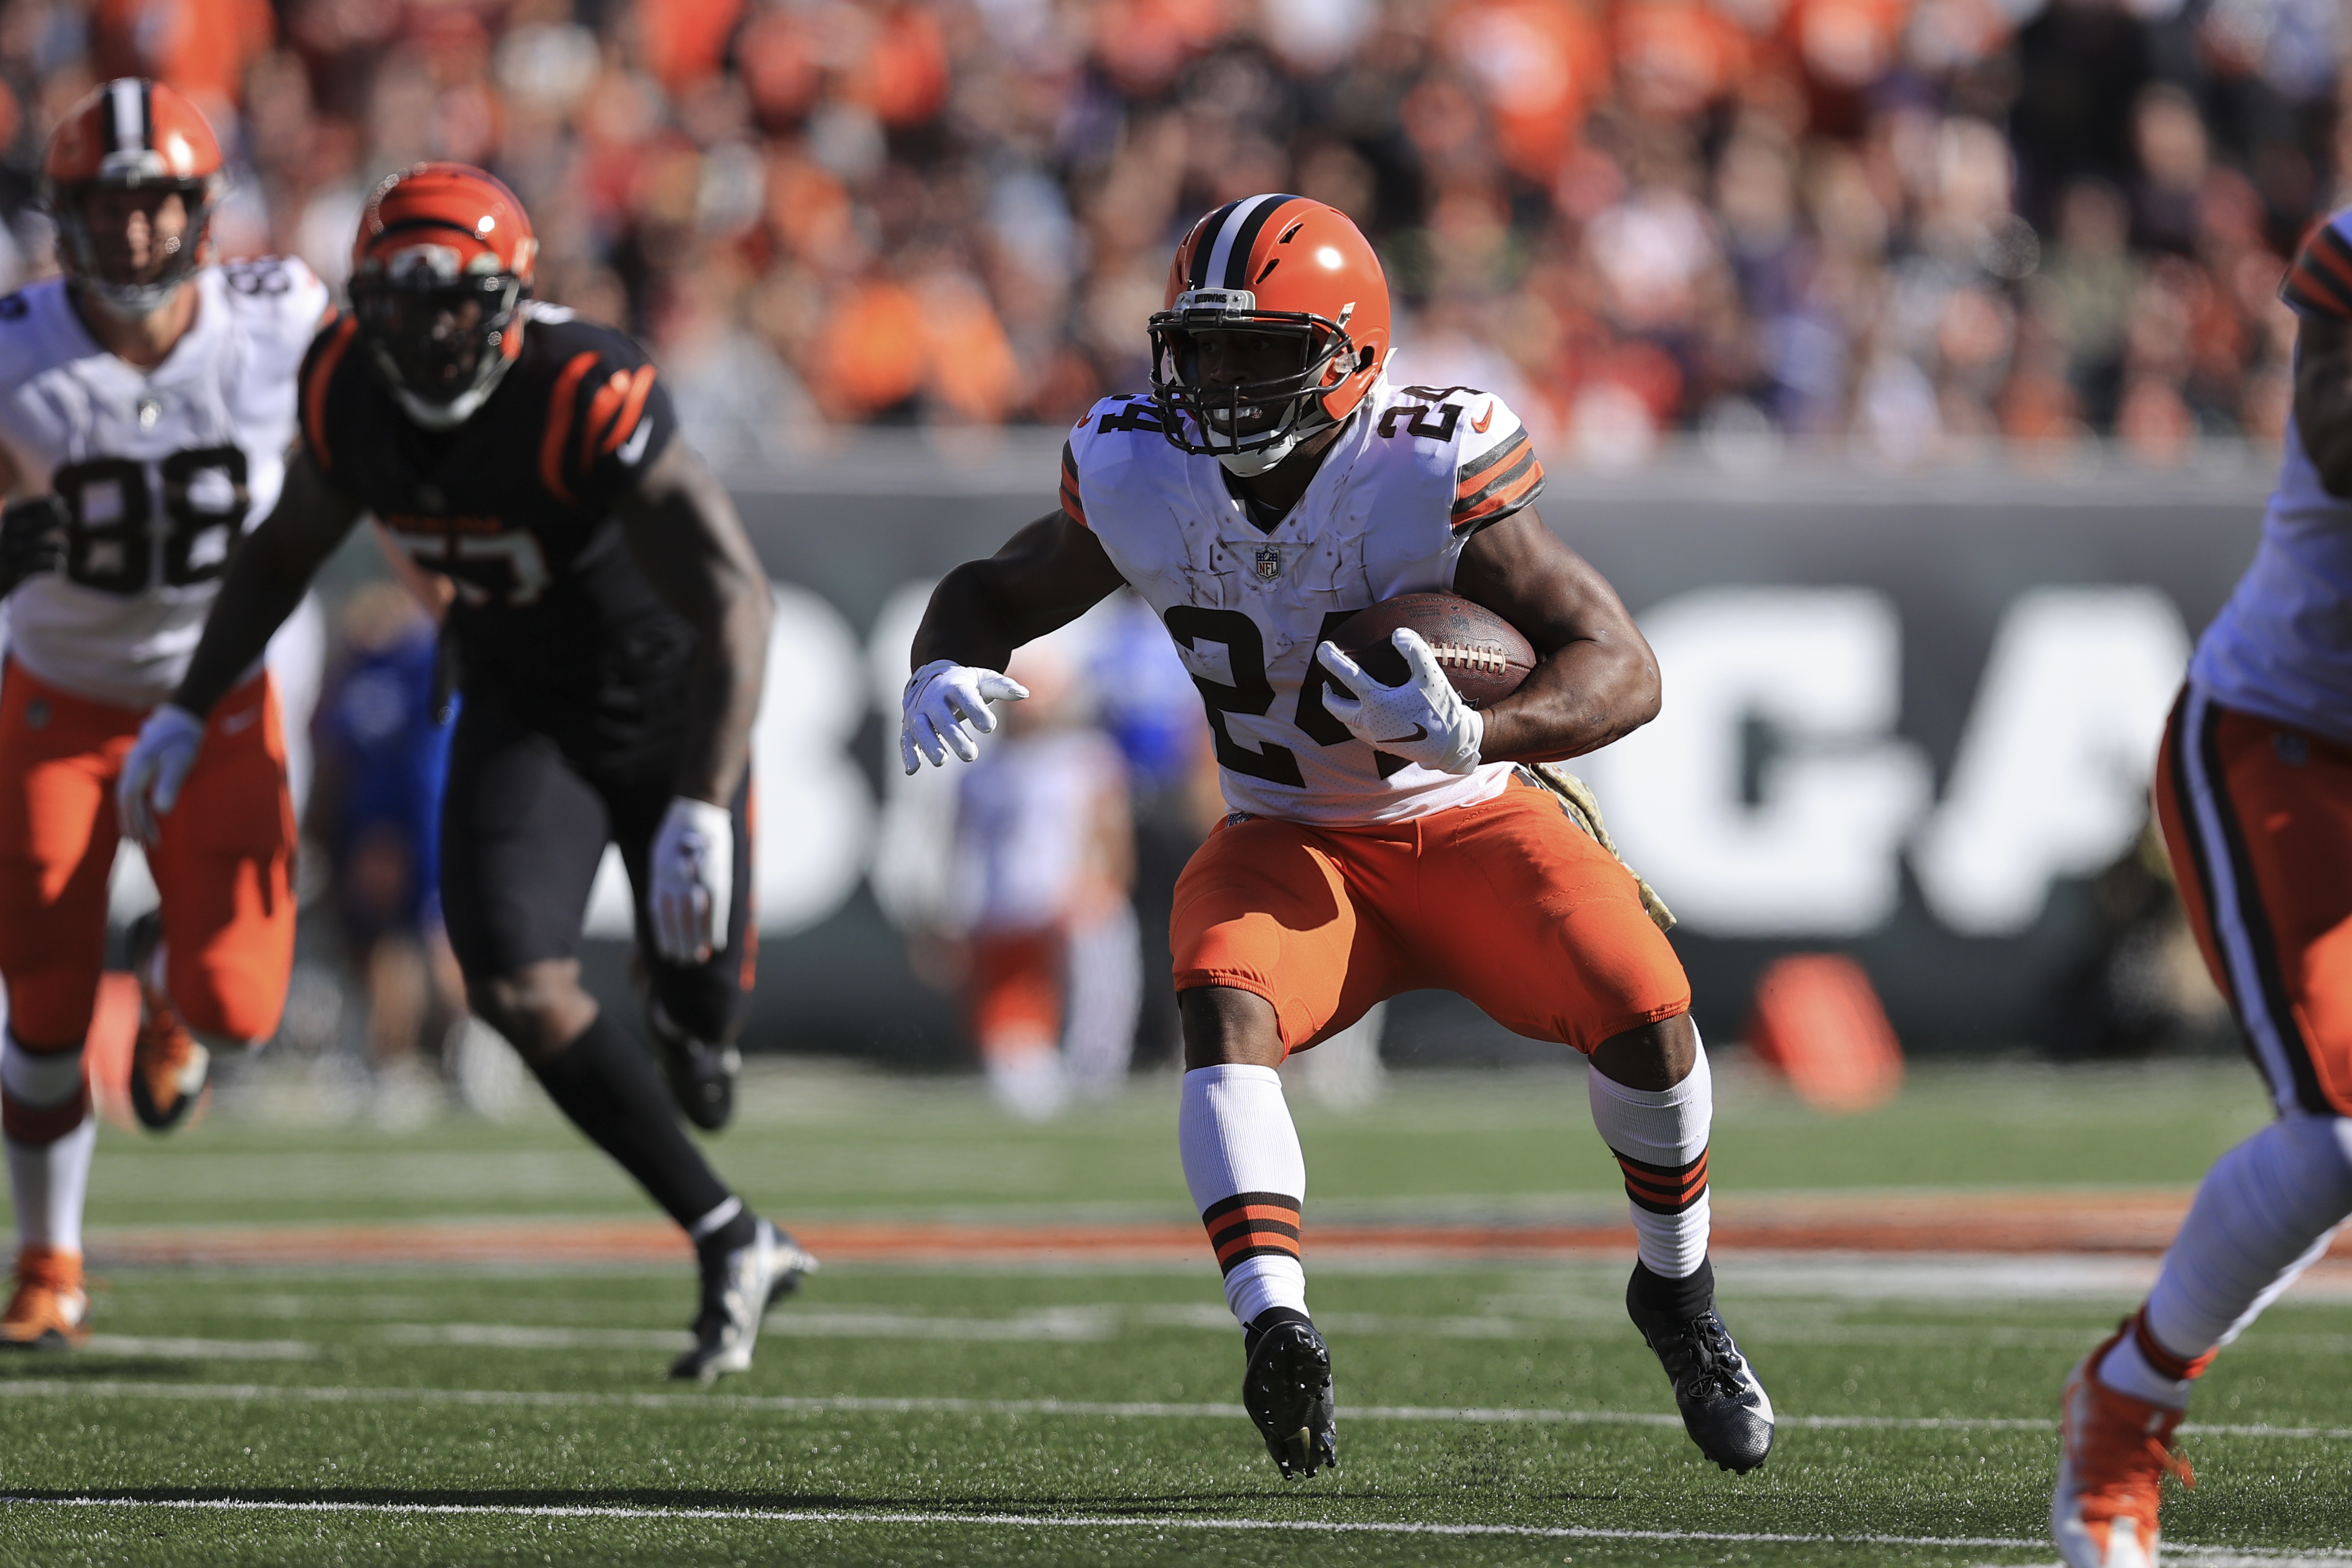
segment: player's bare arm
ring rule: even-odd
[[[910,666],[917,669],[939,660],[1001,672],[1014,648],[1071,622],[1125,584],[1095,535],[1058,510],[1020,529],[993,556],[950,570],[935,590],[911,646]]]
[[[1482,760],[1551,759],[1581,755],[1607,746],[1655,717],[1661,704],[1661,685],[1655,658],[1622,601],[1604,578],[1544,525],[1531,506],[1477,533],[1465,545],[1456,571],[1455,591],[1503,616],[1527,636],[1539,656],[1537,668],[1518,689],[1486,711]]]
[[[698,635],[690,711],[677,778],[680,797],[722,806],[730,800],[748,763],[751,731],[761,696],[773,602],[764,572],[725,488],[682,441],[667,445],[635,488],[623,493],[614,506],[634,560],[662,599],[694,626]]]
[[[361,507],[329,484],[307,452],[298,449],[289,460],[283,491],[271,514],[241,542],[223,580],[201,640],[171,704],[201,719],[238,683],[265,651],[271,636],[299,603],[320,567],[338,549],[360,518]]]
[[[2352,322],[2306,314],[2301,319],[2294,358],[2294,413],[2300,435],[2326,490],[2336,497],[2352,498]]]

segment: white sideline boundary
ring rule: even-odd
[[[121,1380],[26,1379],[0,1381],[0,1397],[92,1397],[201,1403],[270,1402],[592,1408],[685,1409],[792,1414],[931,1414],[1156,1419],[1245,1419],[1240,1406],[1212,1403],[1120,1402],[919,1397],[750,1396],[698,1393],[642,1393],[145,1382]],[[1469,1424],[1553,1424],[1681,1427],[1680,1416],[1664,1413],[1545,1408],[1392,1406],[1342,1406],[1342,1419]],[[2055,1431],[2054,1419],[1951,1416],[1781,1416],[1776,1426],[1797,1430]],[[2186,1423],[2177,1429],[2182,1435],[2313,1441],[2352,1441],[2352,1428]]]
[[[1745,1544],[1864,1545],[2042,1550],[2050,1543],[2026,1538],[1643,1530],[1625,1528],[1396,1521],[1040,1515],[832,1510],[667,1509],[589,1505],[479,1504],[272,1499],[145,1499],[21,1497],[0,1494],[0,1503],[19,1507],[157,1509],[196,1511],[320,1513],[914,1526],[956,1525],[1031,1529],[1046,1528],[1470,1537],[1493,1536],[1539,1539]],[[2352,1555],[2284,1549],[2211,1547],[2167,1542],[2166,1554],[2218,1563],[2301,1563],[2321,1568],[2352,1565]]]

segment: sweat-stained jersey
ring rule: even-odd
[[[1544,476],[1519,420],[1493,394],[1465,388],[1392,387],[1381,377],[1341,431],[1299,503],[1269,531],[1256,527],[1214,457],[1184,454],[1163,436],[1159,408],[1148,397],[1107,398],[1076,424],[1064,451],[1062,508],[1097,537],[1120,573],[1160,617],[1205,702],[1228,804],[1252,815],[1317,822],[1360,823],[1409,819],[1490,798],[1507,785],[1509,766],[1490,763],[1464,778],[1374,752],[1322,706],[1328,677],[1313,656],[1318,643],[1350,614],[1401,593],[1452,591],[1460,551],[1470,535],[1534,501]]]
[[[2285,433],[2281,466],[2254,558],[2223,610],[2200,639],[2189,673],[2217,703],[2352,744],[2352,502],[2327,493],[2292,416]],[[2282,298],[2304,319],[2352,322],[2352,208],[2336,214],[2305,242],[2280,288]]]
[[[191,328],[153,371],[142,371],[100,347],[89,334],[62,279],[51,278],[0,298],[0,435],[28,494],[56,493],[68,510],[67,558],[63,571],[29,578],[10,599],[9,653],[40,679],[110,706],[143,710],[166,699],[180,683],[234,548],[276,505],[296,423],[296,371],[329,304],[327,290],[299,259],[265,258],[203,267],[192,278],[198,303]]]
[[[449,619],[467,700],[501,702],[530,727],[550,734],[572,760],[593,768],[659,763],[684,727],[694,629],[660,600],[628,552],[613,503],[666,448],[677,428],[669,400],[646,356],[627,335],[546,305],[528,304],[518,360],[474,415],[451,431],[426,431],[410,421],[378,380],[349,316],[320,333],[302,368],[302,438],[328,483],[371,512],[420,568],[452,579],[457,591]]]

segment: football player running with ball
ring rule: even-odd
[[[210,756],[203,726],[364,511],[421,567],[455,582],[449,624],[465,701],[452,743],[442,828],[444,917],[475,1010],[516,1046],[560,1109],[645,1187],[697,1245],[703,1305],[673,1375],[704,1377],[747,1367],[762,1313],[814,1264],[790,1239],[729,1191],[677,1123],[678,1109],[705,1128],[722,1124],[731,1106],[734,1048],[755,938],[749,916],[748,748],[764,666],[771,590],[727,496],[682,441],[655,368],[627,336],[529,300],[535,243],[522,206],[499,181],[467,165],[432,163],[400,171],[370,194],[352,252],[352,311],[318,334],[300,370],[300,437],[279,502],[236,556],[179,689],[142,730],[121,781],[124,819],[143,833],[169,830],[186,780]],[[607,841],[617,843],[635,890],[639,956],[677,1107],[648,1059],[581,986],[576,955],[590,887]]]
[[[1079,422],[1064,451],[1060,508],[941,581],[917,636],[904,703],[904,765],[972,758],[996,703],[1025,695],[1001,673],[1011,653],[1129,583],[1158,612],[1203,695],[1231,814],[1191,862],[1174,894],[1171,942],[1187,1059],[1177,1131],[1183,1167],[1246,1340],[1244,1402],[1286,1477],[1337,1463],[1330,1354],[1308,1314],[1299,1239],[1306,1168],[1276,1068],[1396,993],[1426,986],[1457,990],[1512,1030],[1586,1053],[1593,1120],[1623,1167],[1640,1245],[1627,1305],[1669,1375],[1688,1432],[1707,1458],[1740,1472],[1764,1462],[1773,1437],[1770,1402],[1717,1313],[1707,1250],[1710,1077],[1677,957],[1645,911],[1637,883],[1516,760],[1571,757],[1610,744],[1656,714],[1660,685],[1651,653],[1610,586],[1547,529],[1532,507],[1543,476],[1520,423],[1490,393],[1389,385],[1390,294],[1372,248],[1343,214],[1309,199],[1267,193],[1230,204],[1203,218],[1177,248],[1162,311],[1152,318],[1153,395],[1107,399]],[[1416,632],[1393,635],[1411,679],[1382,686],[1326,639],[1351,613],[1402,593],[1459,593],[1522,629],[1540,657],[1522,686],[1482,713],[1467,707]]]
[[[2144,1305],[2076,1368],[2064,1389],[2053,1531],[2072,1568],[2147,1568],[2158,1561],[2160,1490],[2166,1474],[2193,1479],[2172,1443],[2197,1377],[2317,1257],[2352,1208],[2352,212],[2339,213],[2309,237],[2288,271],[2280,294],[2299,317],[2292,417],[2255,558],[2224,609],[2200,638],[2158,755],[2154,803],[2190,925],[2269,1090],[2278,1118],[2221,1157],[2206,1176]]]
[[[80,1252],[82,1208],[95,1140],[83,1056],[106,951],[109,879],[121,837],[113,785],[142,721],[178,684],[244,528],[278,497],[295,423],[297,369],[330,300],[301,262],[267,258],[215,267],[207,260],[209,216],[221,188],[222,158],[213,132],[194,107],[165,84],[130,78],[107,83],[68,110],[46,149],[42,182],[64,275],[0,298],[0,486],[15,497],[0,517],[0,591],[9,594],[8,658],[0,691],[0,967],[10,1005],[0,1056],[0,1116],[21,1243],[0,1345],[79,1345],[88,1333]],[[181,812],[146,848],[162,909],[133,925],[130,954],[142,1001],[130,1088],[138,1120],[157,1132],[180,1124],[204,1092],[213,1051],[246,1050],[276,1032],[291,962],[295,925],[289,871],[294,833],[278,708],[258,642],[223,678],[201,761],[186,773]]]

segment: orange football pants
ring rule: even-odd
[[[1687,1011],[1691,991],[1675,953],[1643,909],[1633,876],[1571,820],[1551,792],[1517,779],[1496,799],[1402,822],[1337,827],[1253,817],[1221,824],[1187,866],[1175,891],[1171,928],[1177,990],[1224,986],[1260,995],[1275,1007],[1285,1050],[1305,1049],[1357,1020],[1376,1002],[1406,990],[1441,988],[1465,996],[1507,1030],[1588,1052],[1614,1035]]]
[[[110,876],[120,836],[114,789],[145,715],[71,694],[48,684],[10,660],[0,681],[0,975],[7,984],[11,1031],[30,1051],[75,1049],[89,1030],[104,957]],[[266,672],[232,692],[217,706],[187,781],[147,856],[160,896],[167,947],[165,985],[185,1022],[199,1032],[248,1040],[265,1040],[277,1030],[291,965],[296,919],[289,878],[295,831],[278,704]]]
[[[2277,1105],[2321,1114],[2352,1115],[2352,747],[2215,703],[2194,686],[2185,689],[2167,725],[2154,789],[2157,811],[2189,920],[2210,971],[2230,1002]]]
[[[1057,928],[1037,930],[983,932],[971,937],[968,1009],[971,1030],[984,1058],[1007,1044],[1057,1043],[1062,1030],[1064,936]]]

